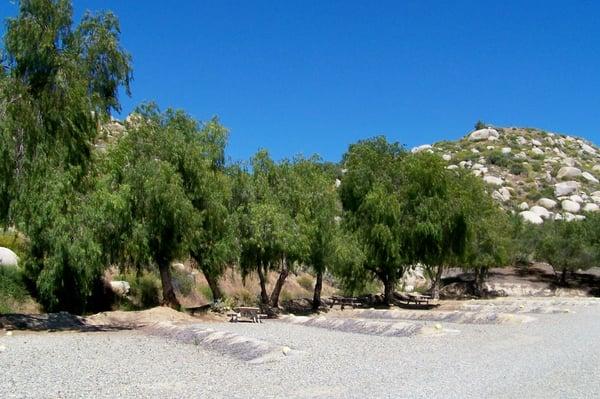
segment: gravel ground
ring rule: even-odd
[[[199,327],[228,331],[306,352],[271,363],[253,364],[194,345],[144,334],[140,331],[47,333],[16,332],[11,336],[0,337],[0,378],[0,398],[162,398],[267,397],[306,398],[310,397],[349,398],[381,397],[408,398],[497,398],[600,397],[600,306],[574,306],[569,314],[536,314],[536,321],[527,324],[477,325],[443,323],[444,327],[460,330],[460,334],[441,336],[386,337],[349,333],[272,321],[261,324],[201,323]]]

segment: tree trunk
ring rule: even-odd
[[[289,272],[286,266],[280,273],[271,295],[271,306],[275,308],[277,308],[280,294],[286,279],[289,274]]]
[[[567,277],[567,268],[563,268],[561,274],[560,280],[560,284],[564,286],[566,285]]]
[[[314,293],[312,307],[312,311],[316,312],[318,311],[321,304],[321,295],[323,280],[323,273],[324,272],[321,271],[317,272],[316,281],[314,289]]]
[[[484,292],[483,285],[485,280],[486,274],[486,269],[482,267],[480,268],[476,268],[475,271],[475,283],[474,281],[475,295],[476,295],[480,297],[484,296]]]
[[[218,283],[218,279],[214,278],[211,274],[206,272],[203,270],[203,274],[211,290],[213,298],[213,302],[215,302],[219,301],[222,297],[221,291]]]
[[[257,268],[257,273],[258,273],[261,291],[261,303],[268,306],[269,300],[266,288],[266,280],[265,275],[263,271],[263,265],[259,264]]]
[[[437,266],[436,274],[432,283],[432,295],[433,299],[439,299],[440,297],[441,279],[443,271],[443,266]]]
[[[394,281],[390,276],[386,276],[383,280],[384,284],[384,302],[386,306],[391,306],[392,304],[393,299]]]
[[[170,266],[168,260],[159,262],[159,268],[161,279],[163,295],[163,300],[162,304],[170,307],[174,309],[179,310],[181,306],[175,295],[172,280]]]

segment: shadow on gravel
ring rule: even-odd
[[[4,314],[0,315],[0,327],[9,330],[50,331],[48,332],[67,331],[92,332],[127,330],[132,328],[125,326],[103,326],[87,324],[83,318],[71,314],[67,312],[62,312],[58,313],[54,313],[34,315],[20,314]]]

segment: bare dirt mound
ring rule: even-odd
[[[235,333],[204,328],[204,327],[196,325],[177,325],[171,322],[161,322],[149,325],[141,330],[150,335],[157,336],[173,339],[185,343],[197,345],[207,349],[212,350],[225,355],[231,356],[250,363],[260,363],[278,361],[294,356],[302,354],[302,352],[288,347],[275,344],[271,342],[243,336]]]
[[[516,323],[526,323],[535,320],[532,316],[518,315],[507,313],[496,312],[491,309],[485,309],[482,311],[475,312],[471,311],[415,311],[393,310],[356,310],[352,313],[362,318],[371,319],[394,319],[407,320],[430,321],[439,321],[463,324],[493,324]]]
[[[279,319],[292,324],[321,328],[338,331],[363,334],[391,337],[407,337],[419,335],[444,335],[448,333],[456,333],[459,331],[446,329],[438,324],[432,326],[419,323],[407,322],[392,322],[345,318],[328,318],[321,316],[317,317],[295,316],[284,316]]]
[[[154,323],[165,322],[190,323],[199,320],[187,314],[167,307],[157,307],[141,311],[115,311],[99,313],[85,318],[86,324],[101,326],[109,326],[125,328],[140,328]]]

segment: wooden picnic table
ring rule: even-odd
[[[262,323],[262,319],[268,317],[266,314],[260,314],[260,308],[256,307],[237,307],[233,309],[233,312],[227,314],[230,318],[230,322],[236,322],[240,321],[240,318],[246,318],[255,323]]]
[[[338,304],[340,305],[340,309],[343,310],[345,306],[352,306],[352,308],[356,308],[356,307],[361,305],[360,301],[356,298],[354,297],[350,297],[332,296],[331,298],[332,302],[329,308],[333,308],[334,305]]]
[[[426,303],[424,304],[429,304],[429,302],[432,298],[431,296],[422,294],[414,293],[408,293],[409,301],[408,299],[407,303],[410,304],[410,300],[414,301],[415,304]]]

